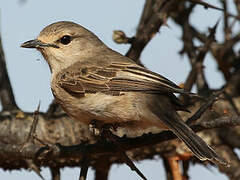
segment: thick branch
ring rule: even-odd
[[[100,140],[95,143],[91,144],[81,143],[79,145],[69,146],[69,144],[66,146],[60,145],[60,144],[47,147],[40,144],[32,144],[25,148],[22,154],[19,151],[21,144],[17,145],[2,143],[0,145],[0,155],[1,159],[8,158],[8,161],[13,160],[26,159],[35,159],[35,161],[41,164],[46,165],[53,161],[59,166],[62,164],[60,159],[64,159],[67,161],[63,161],[66,165],[68,160],[73,158],[79,162],[83,156],[87,151],[90,156],[91,162],[93,164],[95,158],[108,154],[108,156],[115,156],[118,151],[118,146],[112,142]],[[125,151],[134,149],[146,146],[148,147],[168,140],[174,139],[177,137],[171,132],[166,131],[158,134],[150,134],[135,138],[127,138],[125,137],[121,138],[117,138],[117,144],[121,145]],[[240,117],[236,116],[237,117],[223,117],[215,119],[209,122],[202,121],[197,124],[192,126],[193,130],[197,131],[219,127],[233,126],[240,125]],[[48,133],[43,136],[41,133],[43,132],[38,132],[38,136],[46,142],[50,140],[53,141],[50,137],[46,137]],[[55,122],[54,125],[58,127],[64,126],[66,127],[66,123],[62,120],[61,122]],[[123,161],[117,156],[113,162]],[[39,124],[47,123],[40,119],[39,120]],[[59,142],[65,143],[64,139],[59,139]],[[80,126],[79,122],[74,122],[76,126]],[[7,140],[4,134],[2,140]],[[48,162],[44,159],[47,157]],[[69,131],[67,127],[65,131]],[[8,152],[6,158],[6,151]],[[37,130],[40,131],[40,129]]]

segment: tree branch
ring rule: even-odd
[[[1,36],[0,37],[0,98],[2,106],[2,109],[5,111],[9,111],[18,109],[17,105],[16,104],[12,89],[9,78],[7,73],[5,57],[4,55],[2,43]]]
[[[157,1],[150,0],[146,0],[146,1],[142,15],[138,26],[136,35],[131,44],[131,46],[126,55],[127,56],[134,60],[138,63],[141,64],[139,60],[141,54],[144,48],[147,44],[155,35],[159,30],[161,26],[165,23],[170,12],[179,4],[179,0],[155,0]]]

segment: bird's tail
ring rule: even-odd
[[[221,164],[225,166],[229,166],[229,165],[224,159],[217,155],[217,153],[200,138],[192,129],[185,124],[176,112],[169,114],[171,113],[164,112],[165,115],[163,120],[166,125],[173,131],[176,136],[183,141],[194,154],[196,157],[203,161],[205,160],[209,160],[216,164]]]

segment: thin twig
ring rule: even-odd
[[[29,145],[30,147],[33,143],[34,138],[37,124],[38,122],[38,117],[40,106],[40,101],[37,108],[38,109],[34,112],[33,116],[33,120],[28,136],[25,142],[25,144],[24,142],[19,150],[21,152],[23,152],[25,148],[26,149]]]
[[[164,157],[162,157],[163,159],[163,164],[166,174],[166,180],[173,180],[173,176],[172,171],[169,164],[168,158]]]
[[[131,46],[126,54],[127,57],[129,57],[137,62],[137,63],[142,65],[139,59],[140,56],[144,48],[159,30],[161,26],[165,24],[167,19],[170,12],[175,10],[174,7],[176,7],[179,3],[179,1],[171,0],[158,0],[154,1],[150,0],[146,0],[144,8],[143,13],[138,26],[136,35],[131,44]]]
[[[188,180],[189,178],[188,172],[190,163],[189,161],[182,161],[183,174],[183,178],[184,180]]]
[[[84,157],[81,164],[81,168],[80,173],[79,180],[86,180],[87,176],[88,169],[89,167],[89,163],[88,165],[89,161],[87,155],[88,154],[84,154]]]
[[[176,157],[169,157],[168,160],[168,162],[170,166],[173,176],[173,179],[176,180],[182,180],[183,178],[181,172],[179,163],[179,159]]]
[[[215,25],[209,30],[210,32],[204,45],[199,52],[196,58],[196,59],[199,64],[199,61],[202,67],[203,67],[203,63],[205,59],[205,57],[207,53],[210,49],[211,45],[215,40],[215,36],[217,27],[218,27],[219,21],[217,21]],[[199,68],[198,70],[196,82],[198,93],[202,95],[208,95],[209,93],[209,87],[205,77],[204,70],[203,68]]]
[[[118,149],[120,154],[123,158],[125,163],[129,166],[131,170],[136,172],[143,180],[147,180],[147,179],[144,175],[135,165],[132,160],[128,157],[126,153],[122,148],[120,144],[119,144],[117,140],[118,138],[117,136],[113,135],[109,129],[110,128],[103,128],[103,129],[102,133],[103,137],[108,138],[115,144],[116,144],[117,148]]]
[[[45,146],[49,147],[49,144],[44,142],[44,141],[40,139],[35,135],[33,135],[33,138],[41,144]]]
[[[214,119],[215,120],[208,121],[204,121],[195,123],[193,126],[190,127],[196,131],[200,131],[204,129],[209,129],[225,127],[239,126],[240,124],[240,116],[230,116],[232,117],[227,116],[226,117],[222,117]]]
[[[60,180],[61,172],[60,173],[60,168],[58,167],[50,167],[51,176],[51,180]]]
[[[36,129],[38,122],[38,116],[40,108],[40,100],[36,111],[35,110],[33,115],[34,119],[28,136],[27,141],[28,142],[32,141],[34,138],[35,132],[36,134]]]
[[[228,92],[224,92],[224,96],[228,101],[237,115],[240,115],[240,113],[233,100],[232,97],[231,97],[226,93]]]
[[[131,169],[132,170],[136,172],[143,180],[147,180],[147,179],[141,171],[137,168],[133,162],[127,155],[124,151],[122,151],[120,152],[125,161],[125,162]]]
[[[212,106],[213,103],[219,99],[218,97],[220,97],[218,96],[224,92],[224,90],[220,90],[222,91],[219,91],[215,93],[212,94],[207,102],[200,107],[196,113],[189,118],[188,119],[186,122],[186,124],[190,125],[197,121],[207,109]]]
[[[183,1],[188,1],[195,4],[204,6],[206,8],[210,8],[222,11],[224,11],[224,9],[222,8],[217,7],[210,4],[202,1],[200,0],[185,0]]]

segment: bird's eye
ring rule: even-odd
[[[60,40],[61,43],[65,45],[69,44],[71,41],[71,37],[68,35],[64,35]]]

